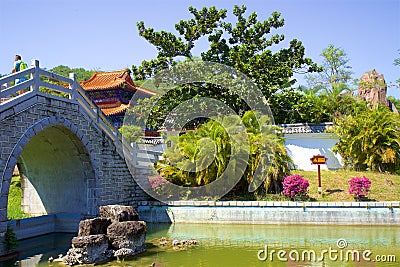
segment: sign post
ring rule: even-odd
[[[318,195],[322,196],[322,187],[321,180],[320,165],[322,164],[326,164],[327,158],[321,155],[315,155],[309,160],[311,160],[312,164],[317,164],[318,166]]]

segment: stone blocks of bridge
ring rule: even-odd
[[[43,191],[37,192],[42,201],[51,195],[51,190],[65,190],[59,194],[66,206],[75,198],[82,198],[77,203],[81,203],[83,207],[76,207],[83,216],[97,214],[99,205],[118,204],[137,206],[137,202],[149,199],[148,195],[136,184],[127,166],[124,158],[118,153],[114,144],[102,131],[95,121],[90,117],[76,101],[56,98],[52,96],[38,93],[25,101],[5,110],[0,110],[0,168],[1,178],[0,203],[0,235],[5,232],[7,221],[7,200],[10,183],[14,167],[17,165],[24,176],[32,185],[32,190],[39,188]],[[52,188],[40,183],[56,179],[61,183],[71,178],[63,173],[78,175],[82,175],[76,179],[77,184],[65,188],[61,186]],[[26,151],[34,140],[38,147],[48,145],[48,150],[42,152],[50,152],[53,145],[53,155],[35,155],[35,151]],[[70,144],[69,149],[60,144],[47,144],[56,140],[62,142],[57,133],[65,138],[65,142]],[[65,212],[61,204],[54,208],[50,212]],[[147,176],[146,170],[139,170],[137,175]],[[75,172],[69,172],[62,167],[79,169]],[[71,155],[75,157],[76,161],[68,161]],[[40,175],[46,175],[47,179],[40,179]],[[73,193],[77,191],[85,193],[78,195]],[[48,207],[44,204],[43,208],[46,212]],[[59,150],[66,150],[66,154]],[[49,162],[40,161],[45,160]]]

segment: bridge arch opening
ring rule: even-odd
[[[94,172],[89,155],[85,147],[75,133],[63,126],[59,125],[55,125],[42,130],[33,137],[30,140],[23,149],[18,159],[17,164],[21,181],[22,195],[21,207],[23,211],[31,216],[37,216],[58,213],[71,213],[83,215],[89,215],[94,203],[89,202],[95,199],[89,195],[94,183]]]

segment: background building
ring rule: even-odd
[[[157,92],[135,85],[131,77],[129,70],[119,70],[121,71],[105,72],[97,72],[88,80],[80,83],[83,89],[87,92],[89,96],[100,108],[114,126],[118,128],[122,126],[126,110],[128,109],[130,101],[135,94],[139,98],[145,98],[154,96]]]

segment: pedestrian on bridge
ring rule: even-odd
[[[12,69],[12,73],[14,73],[20,71],[20,65],[22,61],[22,59],[20,55],[15,55],[14,62],[14,68]]]
[[[15,55],[14,62],[14,66],[12,70],[12,73],[15,73],[27,68],[27,67],[26,63],[22,61],[22,57],[19,55]],[[15,80],[15,84],[18,84],[23,82],[27,80],[28,79],[24,76],[21,77]],[[27,89],[26,89],[19,91],[18,94],[21,94],[27,91]]]

